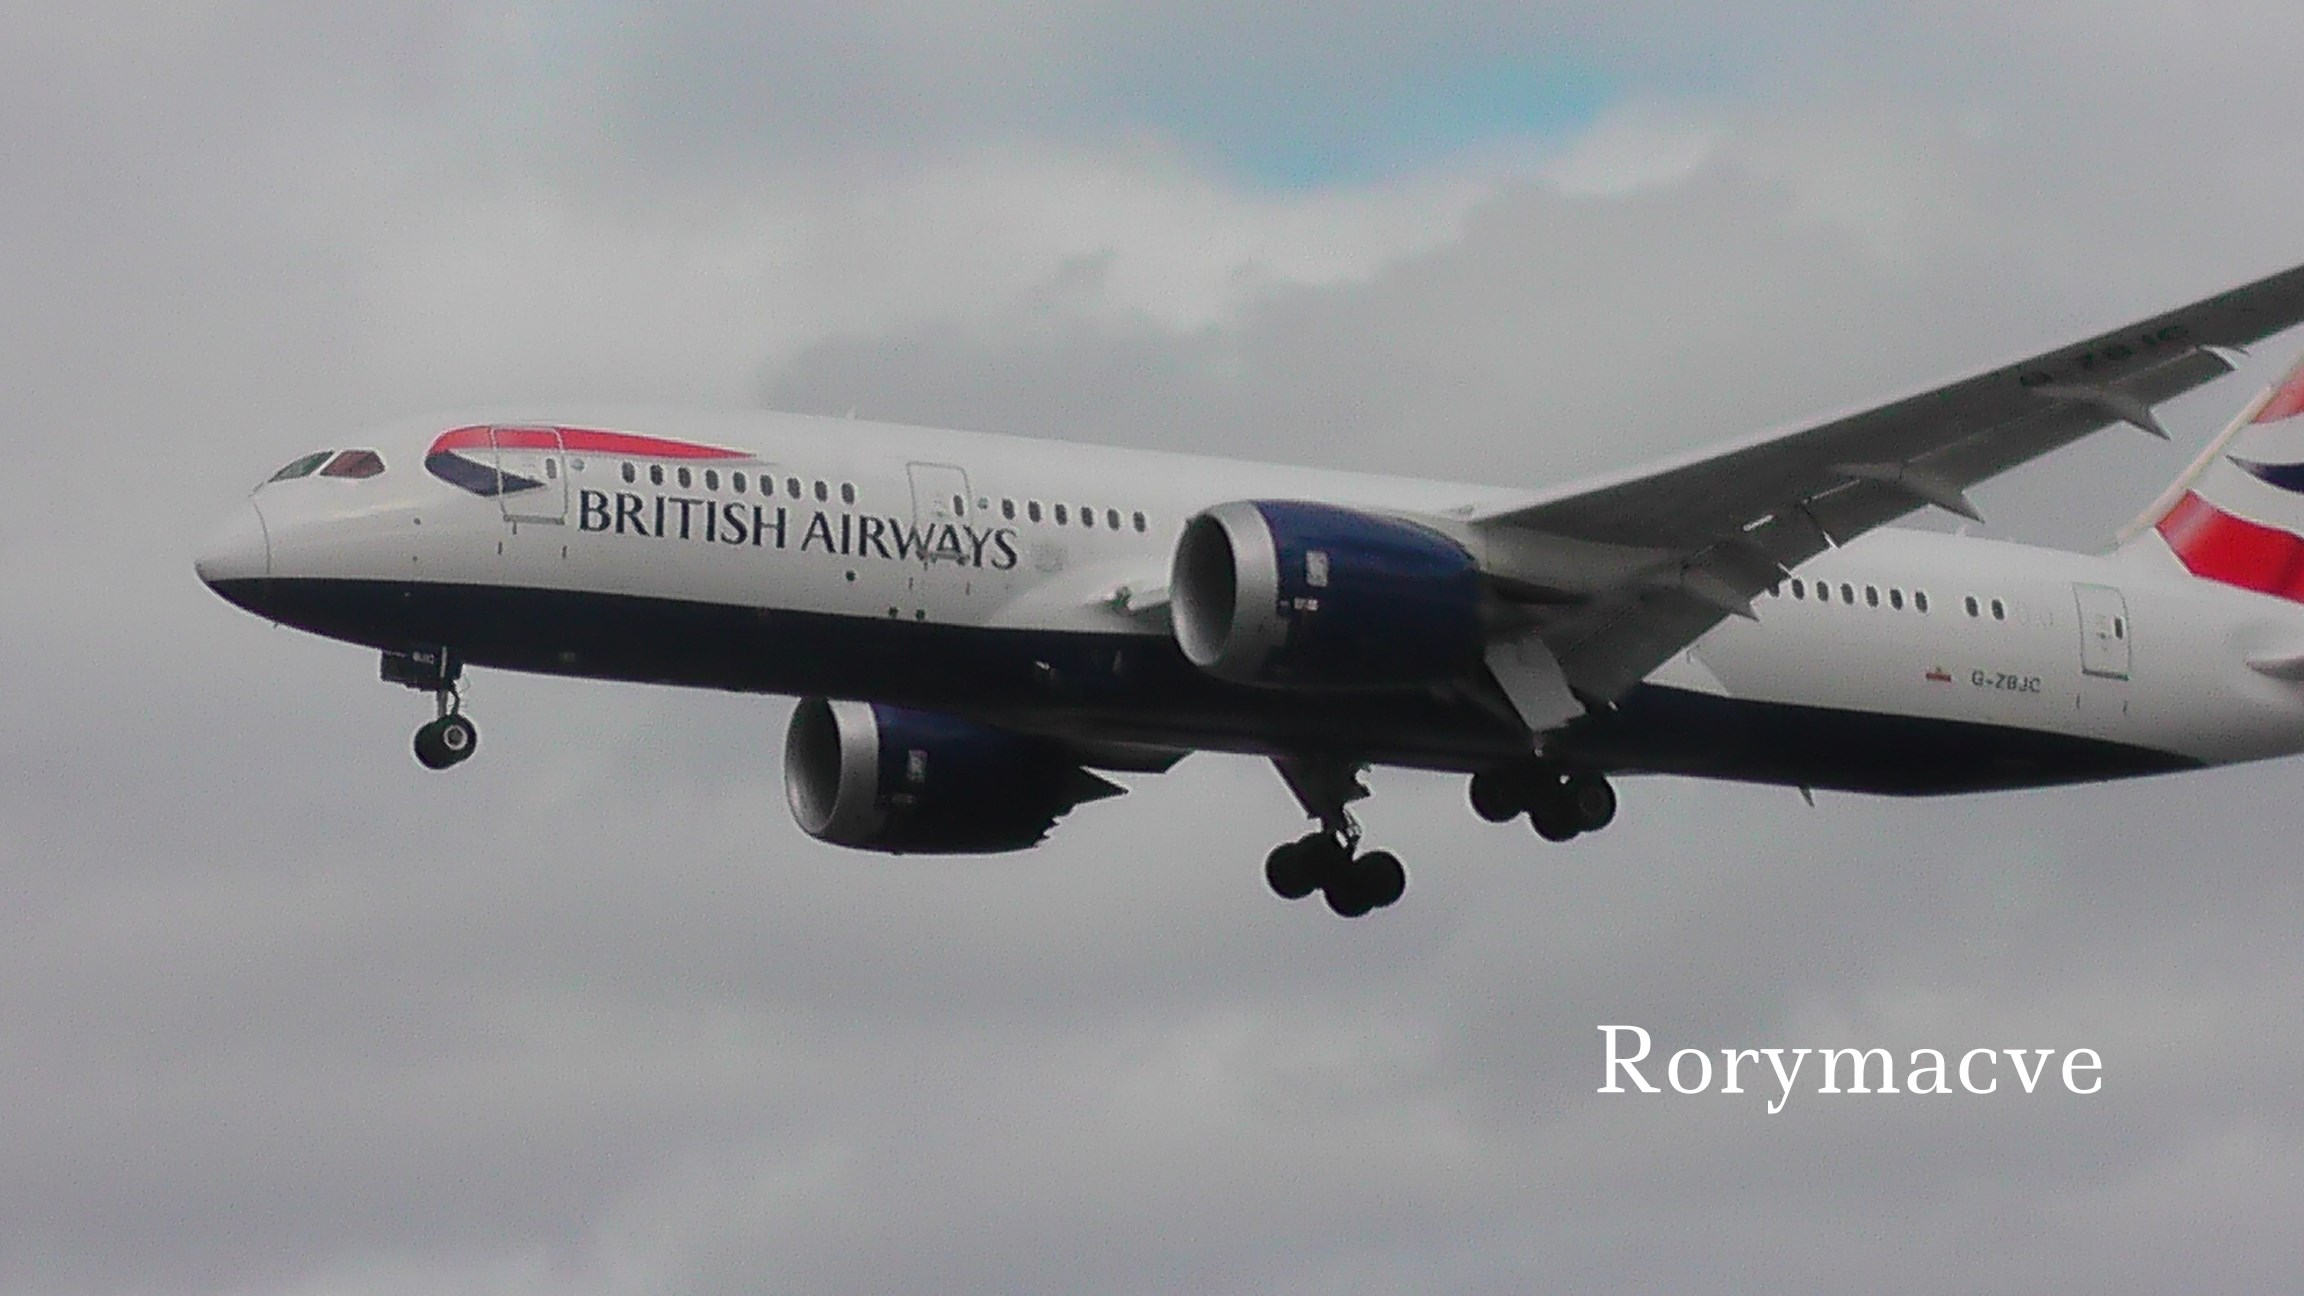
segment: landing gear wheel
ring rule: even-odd
[[[414,739],[414,753],[419,762],[428,769],[441,770],[454,766],[469,758],[476,750],[478,739],[476,726],[461,714],[451,713],[419,728]]]
[[[1398,858],[1388,851],[1375,851],[1361,857],[1355,862],[1354,871],[1360,875],[1367,888],[1367,893],[1376,909],[1386,908],[1400,900],[1406,891],[1407,877],[1404,867]]]
[[[1389,852],[1375,851],[1351,860],[1334,874],[1323,887],[1324,898],[1332,911],[1342,917],[1355,918],[1397,902],[1406,890],[1406,873],[1399,860]]]
[[[1508,769],[1492,768],[1474,774],[1469,784],[1469,801],[1476,815],[1490,823],[1506,823],[1523,809],[1523,789]]]
[[[1577,836],[1582,829],[1576,806],[1563,785],[1545,786],[1531,796],[1527,813],[1532,826],[1539,836],[1551,842],[1565,842]]]
[[[1323,889],[1324,899],[1333,912],[1343,918],[1359,918],[1377,907],[1357,876],[1347,873],[1330,880]]]
[[[1332,870],[1326,857],[1334,848],[1325,837],[1315,836],[1281,844],[1268,854],[1264,873],[1269,886],[1282,899],[1292,901],[1304,898],[1320,887],[1324,876]]]
[[[1592,832],[1608,826],[1616,816],[1618,801],[1612,786],[1605,778],[1590,773],[1570,776],[1563,788],[1563,798],[1571,811],[1570,821],[1581,831]]]

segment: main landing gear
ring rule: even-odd
[[[1407,880],[1404,867],[1394,854],[1380,850],[1356,854],[1356,836],[1338,837],[1321,830],[1274,848],[1267,857],[1264,874],[1271,889],[1283,899],[1298,900],[1320,890],[1330,908],[1341,917],[1358,917],[1398,901],[1405,892]]]
[[[461,713],[461,663],[446,649],[383,652],[380,674],[383,680],[434,694],[438,718],[418,728],[412,747],[417,760],[427,769],[442,770],[464,762],[476,751],[479,735],[474,723]]]
[[[1266,858],[1265,875],[1270,888],[1281,898],[1294,901],[1320,891],[1330,909],[1341,917],[1355,918],[1397,902],[1404,894],[1408,879],[1399,858],[1383,850],[1359,853],[1361,830],[1346,808],[1350,802],[1368,796],[1355,764],[1333,759],[1278,758],[1273,762],[1307,814],[1319,820],[1322,827],[1307,836],[1274,848]]]
[[[1470,802],[1476,814],[1491,823],[1502,823],[1525,813],[1535,831],[1548,841],[1562,842],[1607,826],[1617,814],[1617,795],[1608,780],[1595,772],[1567,769],[1548,761],[1536,760],[1489,768],[1473,776],[1470,786]]]

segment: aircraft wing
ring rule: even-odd
[[[1526,613],[1526,626],[1512,640],[1521,659],[1540,641],[1559,670],[1539,664],[1532,678],[1510,653],[1489,658],[1505,691],[1534,730],[1559,724],[1567,691],[1587,701],[1612,701],[1728,615],[1749,615],[1749,602],[1800,561],[1930,504],[1973,516],[1966,488],[2109,426],[2125,424],[2165,438],[2152,408],[2232,370],[2232,351],[2304,321],[2304,265],[2077,343],[1793,431],[1768,434],[1558,493],[1535,503],[1468,519],[1500,589]],[[1531,708],[1523,699],[1550,687],[1554,703]]]

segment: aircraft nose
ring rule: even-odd
[[[238,506],[203,546],[195,562],[196,572],[203,582],[220,593],[235,582],[260,580],[270,576],[271,558],[268,530],[253,499]]]

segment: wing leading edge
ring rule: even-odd
[[[1728,615],[1749,615],[1749,602],[1802,560],[1931,504],[1973,517],[1967,488],[2109,426],[2128,425],[2165,438],[2153,407],[2232,371],[2231,352],[2304,321],[2304,265],[2121,328],[1868,409],[1788,432],[1767,434],[1563,492],[1531,505],[1470,519],[1498,587],[1527,610],[1527,626],[1514,637],[1522,658],[1539,643],[1556,661],[1567,688],[1587,701],[1612,701]],[[1535,730],[1558,722],[1519,708]],[[1521,683],[1499,674],[1508,695]]]

